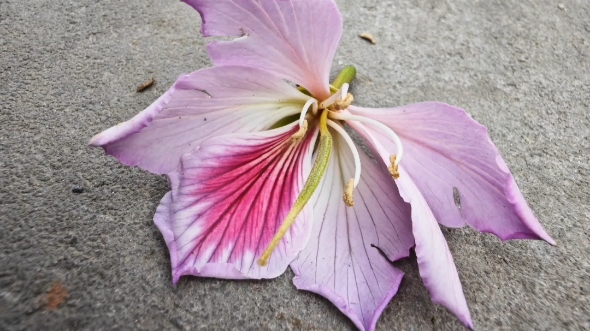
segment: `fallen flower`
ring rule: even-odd
[[[486,130],[458,108],[434,101],[387,109],[371,109],[354,106],[348,87],[356,72],[348,66],[330,86],[329,71],[342,31],[342,18],[333,0],[264,1],[246,0],[184,0],[201,14],[203,36],[235,36],[233,41],[213,41],[206,46],[214,67],[181,76],[171,89],[138,115],[93,137],[90,144],[100,146],[123,163],[168,176],[171,188],[159,205],[154,220],[169,247],[174,283],[183,275],[237,279],[277,278],[290,265],[295,273],[295,287],[322,294],[338,307],[361,330],[373,330],[381,313],[397,291],[403,274],[389,262],[408,256],[410,248],[415,247],[420,274],[434,301],[446,307],[471,329],[473,325],[453,259],[438,224],[460,228],[466,223],[480,231],[492,233],[503,239],[542,239],[554,244],[533,215]],[[344,128],[346,124],[362,138],[369,151],[359,148]]]

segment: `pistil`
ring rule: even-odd
[[[343,199],[348,206],[353,206],[353,190],[359,184],[361,167],[359,154],[351,138],[340,125],[328,119],[329,114],[335,114],[332,110],[339,111],[347,108],[354,100],[353,95],[348,93],[349,83],[355,78],[356,70],[353,66],[347,66],[340,74],[330,87],[332,95],[318,105],[318,101],[312,97],[305,104],[299,117],[299,131],[292,136],[293,140],[298,141],[304,137],[308,129],[307,115],[310,109],[314,116],[321,112],[319,124],[320,138],[315,162],[299,196],[275,235],[258,260],[259,266],[266,266],[273,252],[310,199],[319,185],[328,165],[333,143],[332,137],[328,129],[328,125],[341,135],[349,146],[353,154],[355,165],[355,173],[354,178],[349,180],[345,188]],[[303,87],[299,87],[300,91],[309,95]]]
[[[259,266],[266,266],[273,252],[281,241],[298,216],[312,196],[314,192],[317,188],[327,168],[332,148],[332,138],[328,130],[327,123],[328,112],[324,110],[320,117],[320,140],[317,152],[317,156],[308,178],[300,194],[277,232],[263,253],[258,261]]]

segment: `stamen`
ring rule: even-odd
[[[317,111],[317,100],[316,100],[312,98],[312,99],[307,100],[307,101],[303,107],[301,113],[299,121],[299,126],[302,127],[304,126],[304,122],[307,114],[311,105],[312,107],[313,105],[312,112],[314,115]]]
[[[312,196],[314,192],[317,188],[327,168],[332,148],[332,138],[327,127],[327,118],[328,112],[324,111],[321,115],[320,120],[320,140],[317,152],[317,156],[308,178],[301,192],[297,198],[292,208],[281,225],[279,229],[257,262],[261,266],[266,266],[273,252],[281,241],[298,216]]]
[[[353,195],[354,184],[354,180],[352,179],[350,179],[346,186],[343,198],[344,201],[347,206],[350,207],[354,206]]]
[[[349,85],[348,83],[344,83],[341,88],[342,94],[342,99],[346,98],[344,96],[348,94]]]
[[[340,101],[336,101],[333,106],[333,109],[336,111],[343,110],[347,108],[351,105],[354,100],[354,98],[352,94],[348,93],[344,100]]]
[[[299,129],[291,138],[292,140],[297,141],[301,140],[305,135],[307,131],[308,127],[308,121],[304,119],[302,127],[301,125]]]
[[[330,112],[330,118],[340,120],[351,121],[355,121],[375,126],[392,139],[396,146],[397,151],[397,155],[390,156],[391,167],[389,167],[391,175],[396,179],[399,178],[398,166],[400,162],[403,155],[403,147],[401,141],[395,132],[383,124],[375,120],[366,117],[348,114],[346,114],[339,112]]]
[[[319,104],[319,109],[324,109],[330,106],[338,100],[344,100],[346,95],[347,95],[349,85],[345,83],[340,90],[339,90],[334,94]]]
[[[356,187],[360,180],[361,170],[361,166],[360,157],[358,151],[351,138],[342,126],[330,120],[327,120],[328,127],[329,126],[340,134],[348,145],[353,155],[355,166],[354,183],[354,187]]]
[[[391,175],[394,179],[398,179],[400,176],[398,168],[398,164],[396,162],[396,155],[391,155],[390,158],[390,162],[391,164],[389,168],[388,166],[388,169]]]
[[[304,137],[306,133],[308,128],[308,124],[306,119],[305,119],[308,111],[312,105],[314,107],[312,108],[317,110],[317,101],[313,98],[308,100],[307,101],[303,107],[300,115],[299,122],[299,131],[295,133],[292,137],[292,140],[298,141]]]

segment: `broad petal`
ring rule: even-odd
[[[383,165],[377,164],[361,151],[362,172],[361,179],[354,193],[354,207],[347,207],[343,201],[344,186],[354,172],[353,158],[346,144],[335,136],[334,150],[325,176],[314,197],[314,221],[311,239],[307,246],[291,264],[296,275],[294,283],[298,289],[308,290],[320,294],[328,299],[352,321],[361,330],[373,330],[381,313],[398,289],[403,273],[394,267],[387,259],[395,260],[408,256],[409,250],[414,244],[412,232],[409,206],[400,197],[396,187]],[[382,250],[387,258],[382,255],[376,247]]]
[[[489,138],[486,128],[470,118],[464,110],[446,104],[434,102],[428,102],[387,109],[370,109],[355,107],[348,108],[351,113],[375,119],[390,127],[399,135],[405,151],[401,162],[431,208],[435,217],[441,224],[451,227],[462,227],[466,222],[479,231],[493,233],[503,240],[514,239],[542,239],[554,244],[550,236],[545,232],[527,204],[514,179],[496,148]],[[396,154],[395,145],[381,133],[366,127],[377,139],[383,142],[388,154]]]
[[[329,98],[329,77],[332,61],[342,33],[342,19],[334,0],[267,0],[263,1],[251,0],[183,0],[197,10],[202,18],[202,33],[205,37],[212,36],[242,36],[232,41],[213,41],[208,46],[208,53],[215,66],[235,65],[255,67],[266,70],[278,76],[303,86],[318,99]]]
[[[169,175],[172,191],[165,196],[157,210],[154,220],[164,236],[170,252],[174,283],[183,275],[234,279],[253,278],[271,278],[280,275],[308,241],[311,229],[311,212],[306,207],[275,251],[266,267],[259,267],[256,261],[271,240],[295,201],[310,171],[312,150],[315,142],[315,132],[309,132],[304,140],[298,143],[291,140],[291,136],[298,130],[298,126],[290,125],[279,129],[257,133],[231,135],[205,141],[198,150],[184,155],[178,170]]]
[[[303,105],[309,97],[282,80],[258,69],[243,67],[215,67],[200,70],[188,75],[181,76],[171,89],[146,109],[128,121],[108,129],[92,138],[89,144],[103,147],[106,153],[115,157],[124,164],[131,166],[138,166],[154,173],[165,174],[175,170],[182,155],[197,148],[204,140],[226,134],[240,132],[254,132],[268,129],[280,119],[300,112]]]

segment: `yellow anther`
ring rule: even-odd
[[[307,120],[304,120],[303,125],[299,129],[291,138],[293,140],[298,141],[302,139],[305,135],[307,131],[308,127],[308,123]]]
[[[348,93],[344,100],[336,101],[333,105],[333,109],[336,111],[343,110],[347,108],[351,105],[354,100],[354,98],[352,94]]]
[[[354,206],[353,196],[354,184],[354,179],[350,179],[347,184],[345,190],[343,197],[343,199],[345,203],[348,207],[350,207]]]
[[[398,179],[400,176],[398,169],[398,165],[396,163],[396,155],[391,155],[390,158],[391,165],[388,168],[389,171],[391,175],[394,179]]]

